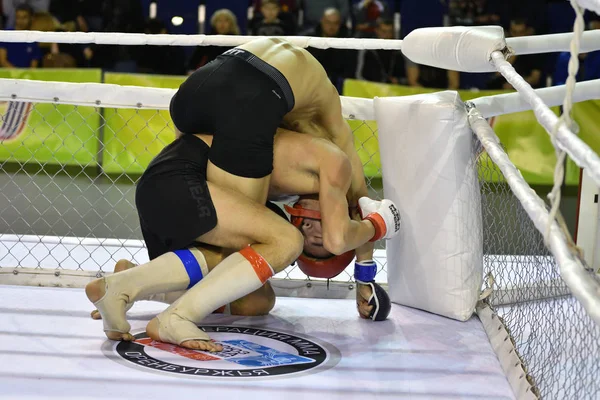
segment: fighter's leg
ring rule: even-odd
[[[128,260],[122,259],[115,264],[115,266],[113,272],[113,274],[121,272],[133,267],[137,265]],[[96,309],[92,311],[90,315],[91,315],[92,319],[98,320],[102,318],[101,315],[97,309]]]
[[[302,250],[303,237],[297,229],[267,208],[233,191],[209,183],[209,189],[218,217],[217,226],[209,232],[199,237],[197,241],[225,248],[242,249],[226,258],[201,281],[189,290],[166,310],[150,322],[147,327],[147,332],[151,338],[195,349],[217,350],[221,347],[209,342],[208,336],[195,325],[221,305],[230,303],[260,288],[275,273],[279,272],[296,260]]]
[[[256,316],[267,315],[273,308],[275,304],[276,298],[275,294],[269,282],[267,282],[262,287],[251,293],[229,304],[229,312],[231,315],[248,316]],[[186,292],[185,290],[153,294],[141,300],[150,301],[154,301],[170,305],[174,302]],[[128,260],[119,260],[116,264],[113,273],[117,273],[137,266]],[[210,259],[205,248],[200,248],[207,260],[210,271],[217,265],[211,265]],[[92,319],[98,320],[102,318],[98,310],[92,310],[91,315]],[[223,311],[214,311],[218,313]],[[225,308],[225,306],[219,309]]]
[[[103,320],[104,330],[107,337],[113,340],[134,340],[129,332],[130,326],[126,319],[126,311],[129,305],[140,299],[146,298],[150,295],[184,289],[192,286],[209,272],[203,254],[198,250],[193,248],[166,253],[140,266],[95,280],[86,285],[85,291],[88,298],[97,308]]]
[[[203,254],[207,264],[208,271],[212,270],[216,265],[222,261],[223,255],[221,251],[213,246],[204,245],[202,246],[194,246]],[[184,290],[150,294],[146,297],[137,300],[151,301],[155,301],[167,304],[171,304],[185,293],[185,288]],[[137,266],[129,260],[122,259],[117,262],[113,271],[113,275],[121,272]],[[103,318],[98,310],[92,310],[91,315],[92,319],[99,320]],[[126,307],[126,312],[134,305],[131,301]]]

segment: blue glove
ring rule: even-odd
[[[391,301],[385,290],[378,284],[374,281],[377,270],[377,265],[373,260],[355,262],[355,270],[354,277],[357,283],[370,286],[372,291],[372,294],[368,302],[372,309],[369,315],[369,318],[375,321],[383,321],[387,318],[391,310]]]

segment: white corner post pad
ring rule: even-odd
[[[402,97],[376,98],[374,102],[376,119],[378,124],[380,153],[382,164],[384,195],[398,206],[401,218],[400,234],[386,242],[389,294],[392,302],[424,310],[461,321],[469,319],[474,312],[482,284],[483,266],[482,222],[480,192],[475,158],[476,142],[468,125],[465,107],[457,92],[446,91],[437,93]]]
[[[402,48],[402,53],[414,63],[432,66],[444,69],[463,72],[492,72],[496,70],[490,60],[493,51],[503,51],[506,47],[503,28],[499,26],[492,26],[472,27],[456,26],[454,27],[438,27],[417,29],[408,34],[403,41]]]
[[[586,9],[593,11],[597,14],[600,15],[600,0],[577,0],[580,6]]]

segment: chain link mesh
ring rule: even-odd
[[[99,108],[65,105],[8,102],[0,105],[3,116],[0,131],[0,267],[18,273],[21,268],[86,271],[91,271],[97,276],[112,271],[115,263],[122,258],[144,264],[148,259],[140,228],[134,201],[135,186],[141,174],[154,156],[174,138],[174,130],[167,111]],[[381,199],[382,191],[376,124],[368,121],[349,121],[356,135],[356,146],[365,164],[370,197]],[[374,256],[379,265],[377,281],[387,282],[384,247],[380,244]],[[304,280],[308,278],[294,265],[281,272],[275,278]],[[344,282],[353,282],[352,267],[332,280]]]
[[[491,160],[484,154],[478,160],[482,199],[484,250],[484,274],[492,277],[485,284],[494,288],[490,303],[505,325],[534,386],[541,399],[600,399],[600,329],[588,315],[578,301],[573,297],[560,276],[557,264],[544,244],[543,238],[518,201]],[[594,273],[590,272],[590,279],[597,279]]]

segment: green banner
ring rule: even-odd
[[[146,168],[152,159],[169,143],[175,139],[174,128],[168,110],[151,110],[117,109],[112,108],[103,110],[106,123],[104,133],[103,170],[108,173],[130,173],[141,174]],[[105,83],[122,85],[167,88],[176,89],[186,78],[182,76],[168,76],[152,75],[105,73]]]
[[[491,119],[490,122],[509,156],[520,171],[529,184],[552,184],[555,165],[556,161],[555,150],[546,131],[537,121],[532,111],[527,111],[499,116]],[[396,96],[405,96],[423,93],[431,93],[439,90],[433,89],[414,88],[346,79],[344,87],[344,96],[368,98]],[[600,153],[600,127],[597,122],[600,118],[600,101],[595,100],[574,104],[573,117],[579,126],[581,139],[589,145],[596,153]],[[376,122],[369,122],[369,130],[364,129],[356,132],[357,147],[362,160],[367,166],[369,172],[379,171],[381,167],[379,160],[376,140],[371,139],[371,130],[376,131]],[[579,168],[569,159],[566,170],[566,185],[578,185],[579,179]],[[466,101],[474,98],[508,92],[506,91],[459,91],[462,100]],[[369,146],[363,149],[358,145],[366,141],[370,142]],[[560,110],[557,106],[551,109],[558,115]],[[495,174],[495,180],[500,176]]]
[[[97,164],[98,144],[97,135],[100,124],[100,116],[94,108],[68,105],[57,105],[41,103],[10,102],[0,102],[0,113],[2,113],[2,126],[0,130],[0,161],[17,162],[35,162],[43,165],[48,164],[88,166]],[[89,69],[0,69],[0,78],[25,79],[47,81],[78,82],[101,82],[101,70]]]

